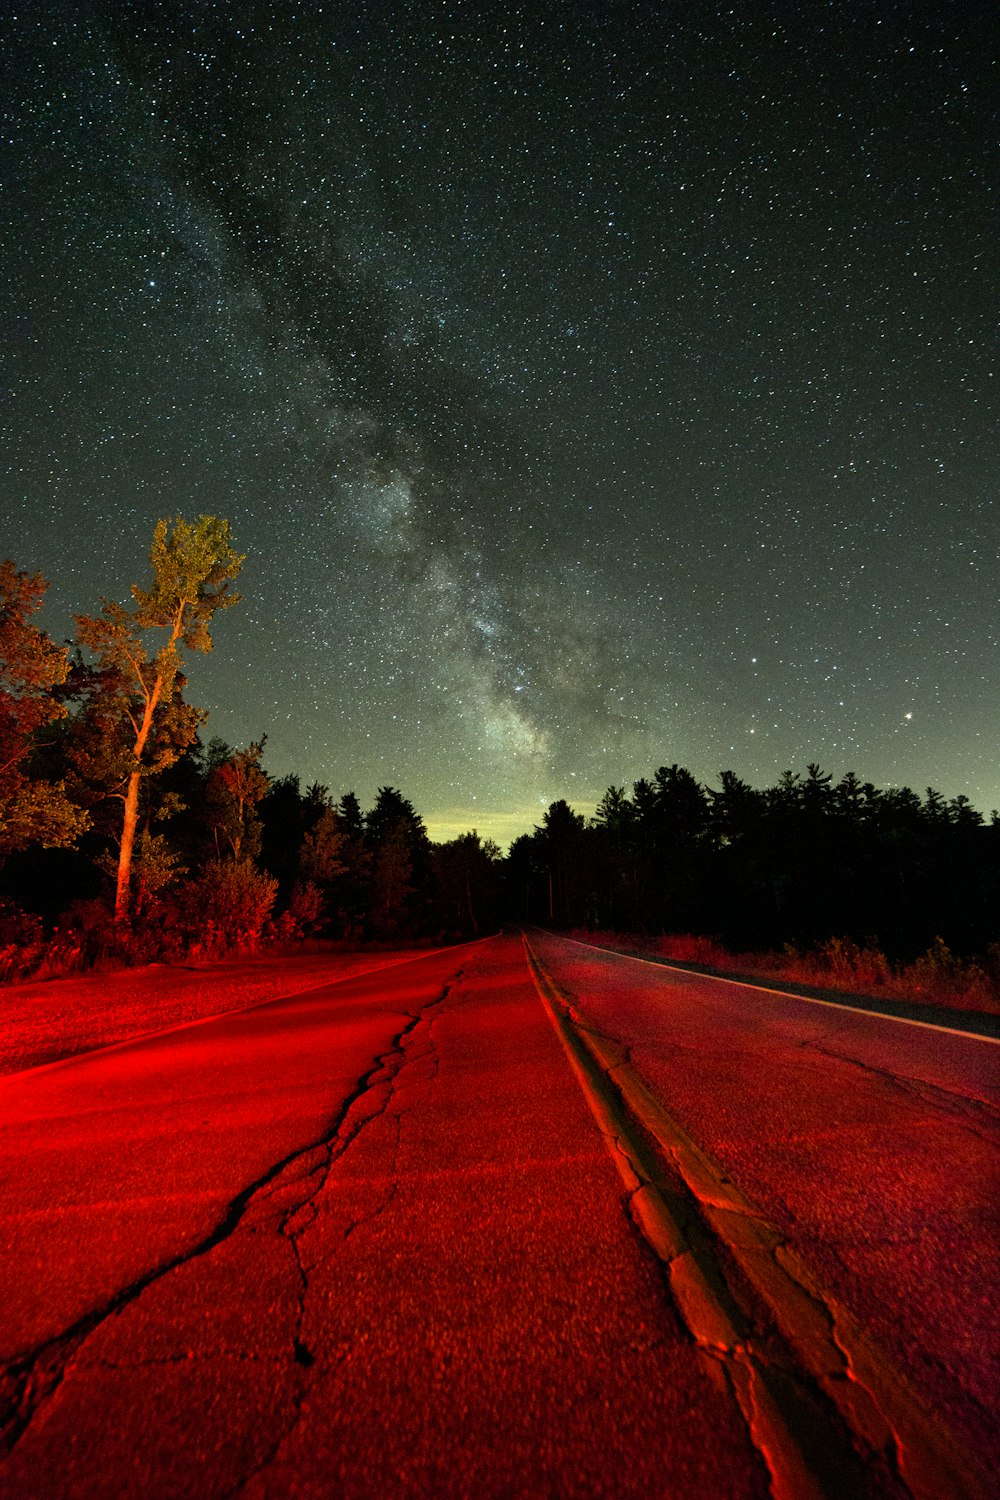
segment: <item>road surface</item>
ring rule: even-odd
[[[756,1496],[986,1494],[996,1455],[990,1295],[996,1280],[991,1217],[997,1165],[996,1045],[669,972],[542,935],[504,936],[0,1079],[0,1229],[5,1497],[426,1496]],[[812,1335],[818,1308],[836,1336]]]

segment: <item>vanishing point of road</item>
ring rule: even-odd
[[[996,1202],[1000,1157],[998,1050],[994,1040],[678,971],[541,933],[496,937],[0,1078],[1,1496],[14,1500],[110,1497],[442,1497],[660,1497],[675,1500],[878,1496],[935,1500],[992,1494],[1000,1470]]]

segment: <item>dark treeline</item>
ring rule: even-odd
[[[731,771],[721,773],[719,788],[704,787],[684,768],[672,764],[635,783],[632,795],[611,786],[589,821],[561,801],[551,804],[540,828],[514,842],[506,862],[508,890],[522,919],[563,925],[702,934],[719,938],[729,948],[756,949],[816,943],[835,935],[878,944],[892,957],[909,957],[940,936],[958,953],[979,952],[996,940],[1000,893],[1000,819],[987,823],[963,795],[949,801],[930,788],[922,798],[907,788],[879,789],[851,773],[836,782],[812,763],[803,775],[786,772],[775,786],[756,790]]]
[[[192,748],[144,788],[134,863],[129,942],[147,956],[251,947],[263,937],[292,940],[306,936],[393,943],[477,935],[507,920],[558,926],[705,934],[736,950],[812,945],[835,935],[877,945],[892,958],[909,959],[940,935],[955,953],[980,953],[996,940],[1000,899],[1000,821],[986,822],[966,799],[863,784],[852,773],[836,782],[812,764],[802,776],[786,772],[775,786],[758,790],[726,771],[718,788],[705,787],[679,766],[663,767],[632,790],[610,787],[590,819],[556,800],[533,832],[516,839],[507,856],[473,831],[444,843],[431,843],[421,816],[398,789],[383,786],[367,811],[351,791],[335,799],[323,785],[303,786],[294,774],[275,779],[262,768],[263,741],[239,751],[216,739]],[[45,849],[36,842],[8,856],[0,881],[9,916],[16,906],[92,945],[108,944],[118,821],[113,801],[82,786],[73,764],[73,720],[41,758],[89,811],[89,824],[70,848]]]
[[[611,786],[589,819],[557,800],[534,830],[515,841],[507,857],[475,832],[432,844],[421,817],[401,791],[385,785],[365,810],[356,795],[267,774],[263,739],[241,748],[201,736],[207,715],[187,703],[185,668],[192,652],[210,650],[213,616],[239,601],[232,587],[242,566],[223,520],[157,524],[150,556],[151,582],[132,586],[129,606],[105,602],[98,615],[78,617],[76,645],[60,648],[32,621],[43,600],[46,580],[0,563],[0,968],[9,973],[117,957],[130,960],[216,952],[305,937],[395,943],[475,935],[508,920],[644,932],[701,934],[738,949],[817,944],[832,937],[877,943],[889,957],[907,959],[940,938],[959,955],[982,951],[995,941],[1000,895],[1000,819],[987,824],[966,798],[875,787],[850,774],[836,782],[814,765],[757,790],[727,770],[713,789],[674,764],[625,789]]]

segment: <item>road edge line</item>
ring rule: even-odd
[[[666,960],[652,959],[613,948],[603,947],[561,934],[547,934],[559,941],[569,942],[593,952],[608,954],[630,961],[694,978],[745,988],[786,999],[796,1000],[810,1004],[845,1010],[855,1014],[912,1026],[1000,1046],[1000,1037],[993,1037],[977,1031],[970,1031],[933,1022],[900,1016],[859,1005],[853,1005],[847,1000],[834,1001],[786,990],[778,990],[766,985],[735,979],[719,974],[679,966]]]

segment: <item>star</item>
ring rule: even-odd
[[[226,515],[246,562],[243,606],[220,624],[215,651],[192,671],[192,700],[210,710],[206,733],[243,746],[267,731],[267,770],[372,798],[389,773],[424,814],[458,816],[453,788],[509,819],[573,784],[575,804],[676,762],[709,784],[727,767],[756,786],[809,762],[880,784],[934,784],[983,808],[1000,805],[994,484],[1000,430],[994,348],[992,47],[974,6],[958,25],[943,6],[885,12],[875,28],[809,29],[772,6],[746,18],[624,0],[594,68],[594,29],[550,27],[528,12],[496,29],[476,4],[459,30],[419,6],[352,24],[345,7],[299,8],[260,28],[249,6],[118,7],[98,25],[67,0],[27,8],[9,41],[9,225],[32,224],[31,256],[13,231],[0,244],[11,332],[0,432],[8,462],[3,554],[51,578],[52,634],[139,580],[156,519],[176,512]],[[921,735],[901,737],[886,713],[902,683],[920,699]],[[830,681],[847,707],[828,715]],[[790,91],[773,88],[779,57]]]

